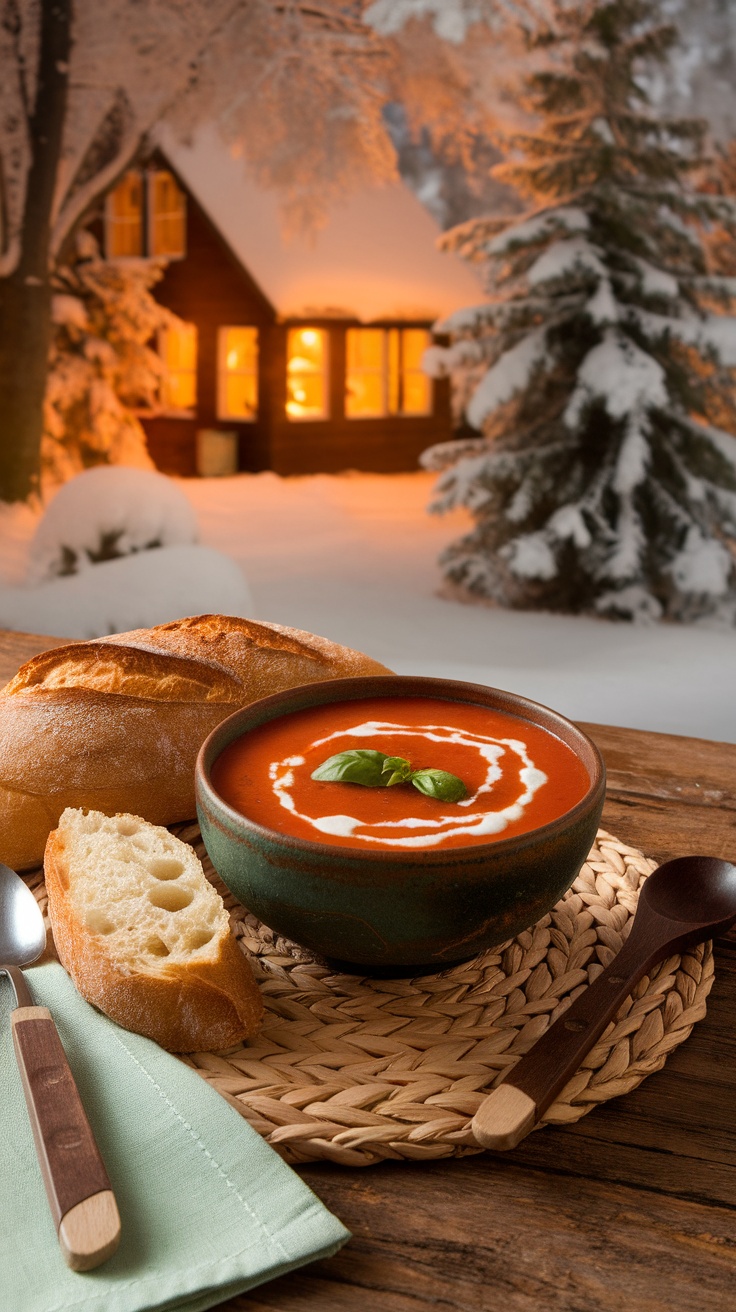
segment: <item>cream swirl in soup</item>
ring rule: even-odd
[[[412,851],[484,843],[538,826],[566,812],[583,797],[589,786],[587,771],[572,750],[557,737],[529,721],[480,706],[431,698],[384,697],[319,706],[287,715],[252,730],[226,748],[212,769],[215,789],[232,807],[266,827],[316,841],[375,850]],[[450,802],[423,795],[410,784],[388,787],[365,787],[357,783],[316,781],[311,773],[331,755],[357,748],[369,748],[410,760],[413,767],[443,769],[463,780],[469,794],[462,801]]]
[[[409,725],[387,721],[369,720],[337,731],[310,744],[307,756],[291,756],[269,765],[269,776],[275,794],[284,808],[315,829],[315,837],[326,834],[389,847],[427,847],[440,845],[450,836],[490,837],[503,831],[511,821],[520,819],[539,788],[548,782],[547,775],[530,760],[525,741],[517,739],[498,739],[457,729],[450,725]],[[454,804],[440,803],[443,813],[432,819],[408,814],[396,820],[370,821],[348,814],[308,815],[298,810],[294,795],[298,788],[300,771],[313,766],[313,754],[346,737],[360,741],[375,740],[387,754],[408,755],[418,748],[426,753],[426,743],[463,745],[477,751],[484,764],[485,773],[482,781],[470,796]],[[506,768],[518,771],[519,795],[513,802],[496,810],[478,806],[480,797],[491,792]],[[413,799],[422,796],[413,790],[404,794],[406,808],[411,812]]]

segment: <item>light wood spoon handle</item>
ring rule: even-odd
[[[113,1192],[54,1022],[48,1009],[41,1006],[21,1006],[11,1013],[13,1040],[38,1157],[49,1204],[65,1259],[71,1268],[78,1271],[90,1270],[106,1260],[117,1248],[120,1236],[120,1220]]]
[[[484,1146],[499,1149],[513,1148],[537,1122],[579,1066],[633,987],[650,968],[672,953],[678,953],[730,928],[736,921],[736,865],[712,857],[692,856],[673,859],[658,868],[644,883],[634,921],[620,951],[605,970],[578,997],[482,1103],[471,1124],[477,1141]]]
[[[633,934],[610,964],[533,1046],[483,1102],[472,1121],[472,1129],[477,1141],[485,1147],[501,1150],[513,1148],[535,1125],[579,1066],[640,978],[667,950],[667,944],[657,943],[645,955]]]

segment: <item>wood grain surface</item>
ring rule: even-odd
[[[221,1305],[230,1312],[487,1312],[650,1312],[733,1312],[736,1303],[736,938],[733,932],[715,944],[716,975],[706,1017],[659,1071],[631,1094],[603,1105],[574,1125],[535,1131],[513,1151],[431,1164],[390,1163],[361,1170],[309,1164],[299,1174],[354,1233],[352,1241],[334,1258],[310,1266]],[[694,853],[736,860],[736,745],[591,724],[583,725],[607,759],[609,792],[602,822],[610,831],[658,860]],[[0,683],[12,675],[21,661],[55,643],[50,639],[0,632]]]

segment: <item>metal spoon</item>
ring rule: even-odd
[[[525,1055],[481,1105],[471,1124],[478,1143],[493,1149],[511,1149],[532,1129],[576,1070],[640,978],[662,959],[727,930],[736,920],[736,866],[722,859],[692,856],[671,860],[657,869],[643,884],[631,931],[617,956]]]
[[[20,967],[32,964],[46,949],[46,933],[41,911],[31,891],[14,871],[0,863],[0,974],[9,977],[18,1004],[10,1014],[14,1045],[36,1148],[49,1204],[63,1254],[72,1270],[91,1270],[111,1256],[119,1244],[120,1220],[114,1195],[49,1009],[35,1005]]]

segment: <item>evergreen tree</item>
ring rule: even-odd
[[[657,117],[649,107],[641,70],[666,58],[677,32],[659,23],[654,0],[552,0],[551,24],[532,39],[545,61],[525,83],[520,100],[536,116],[537,130],[515,135],[509,143],[515,157],[494,171],[532,203],[523,217],[473,220],[445,234],[445,247],[487,267],[489,303],[457,313],[444,325],[452,344],[429,353],[431,371],[450,373],[468,419],[483,437],[429,448],[423,463],[443,470],[433,510],[465,505],[476,519],[473,531],[446,551],[441,561],[451,581],[504,605],[633,618],[736,618],[736,438],[735,388],[736,320],[727,316],[736,284],[709,258],[714,230],[736,234],[736,204],[728,196],[696,189],[702,170],[703,125],[693,120]]]
[[[704,189],[724,197],[736,198],[736,138],[718,146],[706,172],[704,179]],[[719,273],[732,276],[736,275],[736,227],[732,224],[716,224],[708,229],[704,235],[707,245],[709,263],[712,269]]]

